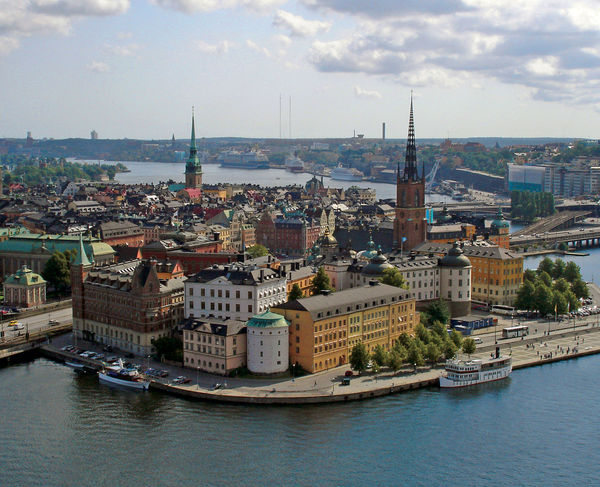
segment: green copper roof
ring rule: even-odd
[[[84,248],[82,236],[80,235],[79,243],[79,247],[77,250],[77,254],[73,262],[71,263],[74,265],[80,265],[87,266],[91,265]]]
[[[5,284],[8,284],[28,286],[44,283],[46,282],[40,275],[35,273],[30,269],[24,266],[14,274],[10,276],[5,280]]]
[[[508,221],[504,219],[503,213],[501,208],[500,208],[497,213],[496,218],[491,224],[492,227],[501,228],[505,228],[509,227],[509,223]]]
[[[0,242],[0,253],[30,253],[35,254],[46,253],[50,255],[56,251],[75,250],[79,250],[79,236],[68,235],[36,234],[21,234],[16,236],[12,236],[7,240]],[[96,261],[99,256],[114,255],[115,251],[111,246],[95,238],[87,237],[83,243],[85,251],[89,259]]]
[[[277,314],[269,311],[264,311],[266,312],[254,316],[247,322],[247,326],[252,327],[272,328],[279,327],[288,327],[289,324],[282,315]]]
[[[192,126],[191,133],[190,150],[188,159],[186,165],[186,173],[195,172],[201,171],[201,167],[199,159],[197,153],[197,149],[195,131],[195,125],[194,114],[192,111]]]

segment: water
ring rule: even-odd
[[[203,174],[203,182],[207,184],[227,183],[242,184],[257,184],[265,187],[272,186],[305,185],[313,176],[307,173],[292,173],[283,169],[247,170],[232,168],[222,168],[216,164],[206,164],[202,166]],[[185,163],[170,163],[126,161],[122,163],[130,169],[130,173],[120,173],[116,175],[116,181],[126,184],[155,183],[171,179],[178,182],[184,182]],[[324,176],[323,180],[326,187],[339,188],[348,188],[352,186],[376,189],[377,199],[396,199],[396,189],[394,184],[380,183],[365,181],[337,181]],[[425,196],[428,202],[450,202],[454,200],[448,196],[442,195],[429,195]],[[111,164],[116,164],[116,162],[106,161],[87,161],[81,160],[80,162]]]
[[[553,260],[559,258],[567,262],[575,262],[580,268],[583,279],[588,282],[597,282],[600,278],[600,248],[584,248],[577,251],[583,253],[589,253],[589,256],[559,255],[552,255],[554,254],[529,257],[524,259],[524,269],[537,269],[539,263],[543,258],[547,257]]]
[[[2,448],[1,486],[75,486],[92,485],[97,487],[160,486],[316,485],[501,486],[527,485],[532,486],[596,485],[600,482],[598,438],[600,389],[593,384],[600,373],[600,357],[596,356],[513,372],[509,380],[460,391],[443,391],[433,388],[362,402],[335,405],[282,407],[237,406],[195,402],[160,394],[120,391],[98,383],[96,377],[81,377],[65,367],[43,359],[0,369],[0,403],[3,407],[0,440]]]

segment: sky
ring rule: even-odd
[[[569,137],[598,138],[600,107],[600,11],[597,0],[255,0],[0,0],[0,137],[24,137],[29,130],[35,138],[88,138],[92,128],[103,138],[168,139],[189,137],[191,112],[194,105],[197,137],[237,136],[241,137],[292,138],[351,137],[354,132],[380,138],[382,122],[386,122],[386,137],[406,139],[411,91],[414,95],[416,137]]]

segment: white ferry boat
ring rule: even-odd
[[[99,372],[99,379],[100,381],[125,387],[141,390],[148,390],[150,381],[145,380],[136,370],[124,368],[122,363],[119,359],[119,365],[109,366]]]
[[[295,155],[291,155],[286,158],[285,167],[288,171],[295,173],[299,173],[304,172],[305,166],[304,161]]]
[[[453,359],[446,362],[445,371],[439,380],[441,388],[452,388],[463,387],[503,379],[509,376],[512,370],[512,361],[511,357],[501,356],[497,347],[495,357],[485,360],[478,359],[466,360]]]
[[[344,167],[340,165],[332,170],[330,175],[331,179],[337,180],[352,181],[362,181],[364,176],[363,173],[354,168],[350,168]]]

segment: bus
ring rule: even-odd
[[[493,305],[491,308],[491,312],[494,313],[498,314],[511,316],[515,314],[516,311],[514,307],[510,306],[502,305]]]
[[[510,338],[523,337],[528,335],[529,331],[528,326],[522,325],[507,327],[502,330],[502,338]]]
[[[489,307],[488,303],[481,301],[475,300],[471,300],[471,306],[472,310],[474,310],[489,311]]]

